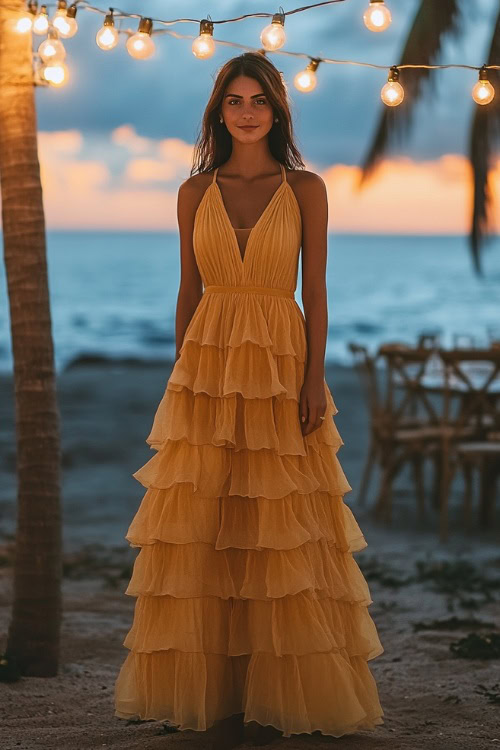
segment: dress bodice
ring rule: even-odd
[[[216,178],[218,167],[214,171],[212,181],[202,198],[196,212],[193,233],[194,252],[204,285],[234,285],[247,284],[285,289],[294,291],[296,287],[299,254],[302,237],[302,225],[300,209],[293,190],[289,184],[284,166],[280,164],[282,180],[258,220],[252,228],[236,229],[231,225]]]

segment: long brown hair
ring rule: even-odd
[[[230,82],[240,74],[253,78],[259,82],[273,110],[273,122],[271,129],[268,134],[269,148],[275,159],[290,169],[306,168],[294,140],[292,121],[287,91],[279,71],[266,57],[263,52],[246,52],[228,60],[219,70],[212,92],[204,113],[200,131],[195,144],[193,164],[191,174],[210,171],[227,161],[232,151],[232,138],[225,124],[219,121],[224,91]],[[278,122],[274,121],[274,117],[278,117]]]

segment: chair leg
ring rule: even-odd
[[[366,494],[369,484],[369,482],[375,459],[376,453],[376,447],[372,438],[368,455],[364,467],[359,491],[357,501],[359,507],[364,507],[366,498]]]
[[[440,495],[440,491],[442,480],[442,458],[441,453],[438,449],[434,454],[433,459],[434,468],[433,475],[433,486],[431,498],[432,502],[432,505],[435,510],[439,510]]]
[[[486,529],[490,527],[494,499],[496,487],[496,472],[494,463],[485,456],[482,456],[481,477],[480,517],[480,524],[482,529]]]
[[[439,509],[439,536],[441,542],[446,542],[448,538],[448,505],[454,471],[454,467],[452,466],[449,446],[445,444],[442,451],[441,472],[441,483]]]
[[[391,522],[392,510],[392,483],[400,468],[402,463],[402,457],[394,458],[385,464],[384,470],[377,499],[374,510],[375,519],[382,519],[388,526]]]
[[[421,522],[425,519],[425,489],[423,475],[423,464],[424,462],[422,454],[413,454],[412,459],[412,463],[415,487],[416,487],[417,497],[418,517]]]
[[[464,487],[464,498],[463,515],[464,529],[467,530],[471,528],[472,494],[472,484],[473,476],[472,467],[468,461],[464,458],[463,463]]]

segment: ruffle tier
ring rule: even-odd
[[[307,542],[293,549],[240,549],[228,548],[217,550],[211,544],[199,542],[176,544],[159,542],[142,548],[136,558],[131,578],[125,593],[132,596],[173,596],[178,598],[204,596],[215,596],[221,598],[273,599],[307,590],[315,591],[321,597],[330,597],[367,605],[372,602],[368,585],[352,555],[340,552],[335,546],[329,546],[325,539]]]
[[[306,495],[290,494],[270,502],[268,498],[231,496],[219,497],[205,497],[194,495],[191,484],[176,484],[166,490],[151,488],[147,490],[126,535],[131,547],[142,547],[160,541],[172,544],[186,544],[192,542],[201,542],[212,545],[216,551],[228,548],[261,550],[267,548],[282,550],[294,549],[308,541],[326,540],[329,546],[334,546],[342,552],[356,552],[366,547],[367,543],[350,507],[340,498],[333,497],[327,492],[316,491]]]
[[[245,399],[265,398],[292,399],[298,402],[304,377],[305,364],[290,354],[273,355],[271,346],[260,346],[255,343],[246,341],[236,348],[231,347],[221,348],[208,344],[203,345],[193,340],[188,340],[184,345],[184,349],[175,364],[167,388],[171,390],[178,390],[182,387],[187,387],[195,395],[204,392],[213,397],[226,397],[239,393]]]
[[[268,296],[204,295],[188,329],[146,441],[156,454],[132,475],[147,489],[125,537],[132,547],[140,547],[125,594],[137,597],[133,624],[123,643],[129,650],[115,684],[116,717],[168,720],[182,729],[206,730],[217,720],[244,711],[245,720],[276,726],[285,735],[317,731],[337,737],[383,723],[376,685],[366,662],[384,652],[367,606],[372,603],[369,587],[352,554],[368,545],[343,495],[351,489],[336,454],[343,443],[332,418],[338,412],[325,380],[326,419],[313,434],[302,437],[298,409],[306,358],[305,328],[295,300]]]
[[[182,730],[204,731],[220,718],[244,711],[244,722],[256,721],[263,725],[270,724],[280,729],[285,737],[300,733],[311,733],[317,730],[338,737],[363,729],[371,730],[383,722],[376,684],[364,658],[357,656],[349,657],[345,650],[301,655],[277,655],[261,652],[234,657],[213,653],[189,653],[171,649],[165,651],[145,652],[129,652],[120,672],[120,698],[116,715],[128,719],[171,719]]]
[[[319,597],[312,590],[267,600],[257,599],[230,599],[213,596],[183,597],[163,596],[143,596],[138,598],[133,626],[123,643],[128,649],[139,652],[154,652],[171,649],[189,653],[216,653],[231,656],[265,652],[279,656],[346,651],[350,657],[360,656],[367,660],[373,659],[383,651],[373,621],[364,605],[360,603]]]
[[[321,428],[304,437],[300,428],[298,401],[294,398],[261,397],[244,397],[240,391],[228,396],[216,396],[204,391],[193,392],[194,383],[187,384],[175,383],[170,380],[155,414],[151,431],[146,440],[152,449],[159,450],[167,440],[178,441],[184,439],[191,445],[211,444],[218,447],[223,446],[239,451],[245,449],[256,451],[265,448],[271,450],[279,455],[306,455],[307,445],[318,449],[321,444],[328,444],[337,450],[344,444],[332,418],[337,410],[330,393],[326,388],[327,404],[324,423]],[[207,384],[208,377],[203,385],[211,391],[217,390]],[[175,377],[180,377],[178,370]]]
[[[253,344],[261,348],[268,348],[273,357],[288,355],[296,358],[298,362],[305,363],[307,352],[304,318],[299,307],[294,299],[267,295],[245,294],[205,294],[202,299],[186,330],[181,348],[180,354],[193,343],[200,346],[212,346],[221,350],[236,349],[247,343]]]
[[[325,443],[316,448],[309,448],[306,455],[279,455],[268,449],[231,451],[211,444],[193,445],[184,439],[176,441],[168,440],[160,451],[132,475],[146,488],[167,489],[178,483],[192,483],[193,495],[207,497],[236,496],[263,497],[270,499],[279,499],[294,492],[303,495],[318,491],[326,491],[335,496],[342,495],[351,490],[334,449]]]

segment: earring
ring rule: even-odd
[[[222,115],[220,115],[219,118],[220,123],[223,123],[224,121]]]
[[[275,117],[274,120],[276,122],[278,122],[279,121],[277,117]]]

